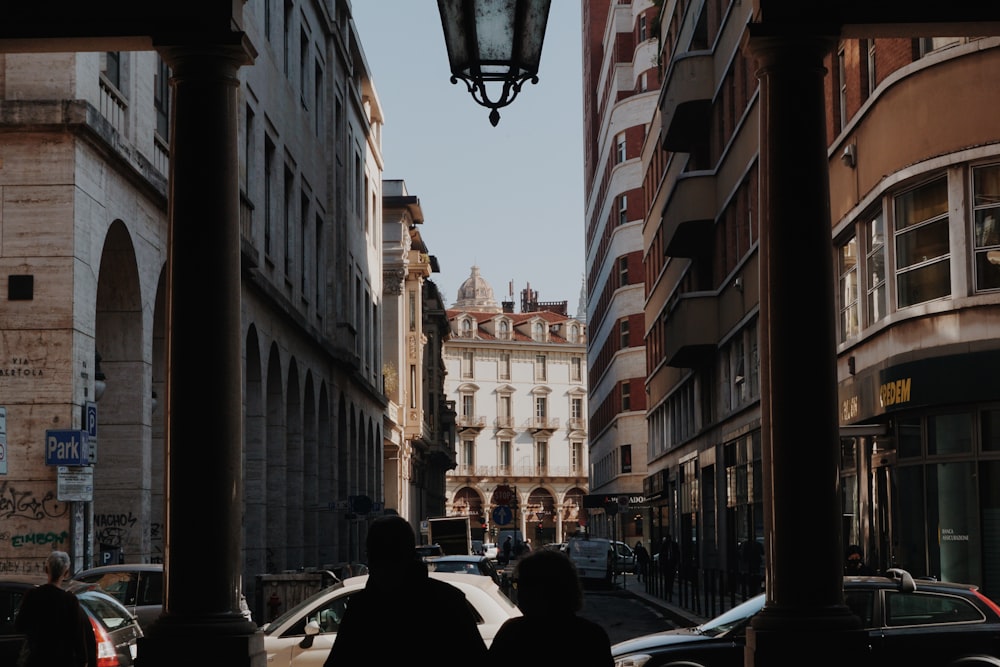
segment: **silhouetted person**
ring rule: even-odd
[[[394,515],[379,518],[372,522],[367,537],[367,551],[369,578],[365,588],[352,596],[339,626],[336,639],[324,667],[355,667],[366,664],[400,665],[412,663],[415,655],[426,655],[434,664],[447,667],[480,664],[486,657],[486,647],[464,593],[450,584],[429,577],[426,564],[416,555],[414,530],[404,518]]]
[[[502,560],[504,564],[509,563],[511,558],[512,552],[512,538],[508,535],[505,540],[502,546],[501,553],[502,551]]]
[[[28,657],[23,667],[80,667],[96,665],[96,642],[90,621],[75,595],[63,589],[61,585],[68,577],[70,569],[70,560],[67,553],[60,551],[51,551],[46,561],[47,583],[29,590],[23,598],[15,620],[15,628],[27,637]]]
[[[641,540],[637,541],[633,550],[634,551],[636,568],[637,581],[643,581],[644,578],[648,580],[648,568],[650,560],[650,554],[643,544]]]
[[[860,546],[852,544],[848,547],[844,567],[844,575],[870,576],[875,572],[864,562],[862,550]]]
[[[493,667],[509,667],[513,665],[565,665],[575,667],[611,667],[614,663],[611,653],[609,636],[602,626],[577,615],[583,605],[583,596],[575,565],[563,552],[544,549],[527,554],[516,563],[514,575],[517,588],[517,604],[524,615],[507,620],[498,631],[490,647],[488,666]]]
[[[664,583],[667,601],[672,600],[674,582],[679,564],[680,558],[679,548],[668,532],[663,538],[659,552],[659,565],[660,571],[664,579]]]

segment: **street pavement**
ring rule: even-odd
[[[701,624],[708,619],[694,614],[659,597],[646,592],[644,583],[637,581],[635,575],[625,574],[615,578],[615,585],[622,590],[641,600],[645,603],[658,609],[666,618],[679,627],[689,627]]]

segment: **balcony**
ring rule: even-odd
[[[715,175],[706,171],[680,175],[663,210],[663,223],[665,236],[668,240],[665,252],[666,256],[691,258],[709,254],[712,247],[712,238],[716,213],[716,180]]]
[[[714,357],[719,339],[719,308],[718,297],[715,292],[693,292],[679,296],[671,305],[665,325],[665,337],[664,356],[669,366],[681,368],[697,368],[711,362]]]
[[[511,429],[515,428],[515,424],[513,416],[506,415],[508,416],[497,416],[494,422],[494,427],[497,429]]]
[[[586,431],[587,427],[587,420],[584,418],[569,418],[567,424],[567,429],[572,432],[575,431]]]
[[[558,429],[560,421],[559,418],[537,417],[526,420],[523,426],[526,429],[534,433],[542,431],[554,431]]]
[[[487,421],[486,416],[459,415],[456,419],[456,426],[460,429],[481,429],[485,428]]]
[[[588,472],[582,467],[546,465],[541,468],[534,464],[527,463],[518,465],[502,466],[493,466],[459,465],[446,474],[451,477],[464,477],[470,480],[495,479],[509,479],[523,477],[538,477],[541,469],[545,471],[543,476],[550,478],[577,478],[584,482],[587,478]]]
[[[667,75],[668,79],[660,99],[660,109],[662,117],[661,144],[665,150],[689,153],[706,139],[709,128],[711,101],[713,97],[715,83],[713,55],[705,50],[683,54],[675,58]]]

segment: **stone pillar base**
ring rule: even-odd
[[[172,626],[150,634],[139,639],[136,667],[217,667],[223,665],[227,667],[266,667],[263,633],[258,630],[249,634],[222,634],[199,627]]]

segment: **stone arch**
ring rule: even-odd
[[[337,515],[332,509],[331,503],[335,503],[339,498],[336,482],[337,449],[334,435],[335,423],[334,416],[331,412],[331,403],[326,382],[320,382],[317,409],[317,466],[318,474],[317,483],[319,496],[318,527],[318,562],[323,566],[336,563],[339,559],[335,549],[338,543],[338,533],[339,523],[336,519]]]
[[[267,572],[266,504],[267,472],[266,443],[266,420],[261,343],[256,325],[250,325],[246,335],[244,353],[244,454],[243,459],[244,477],[244,585],[248,600],[255,600],[256,575]]]
[[[268,500],[266,504],[266,571],[272,573],[286,569],[285,532],[287,469],[285,438],[285,405],[280,356],[276,343],[272,343],[268,354],[267,371],[265,382],[266,391],[265,412],[265,449],[266,453],[265,496]]]
[[[296,358],[290,358],[288,366],[286,387],[285,420],[286,478],[285,489],[285,509],[284,530],[287,558],[285,569],[298,569],[304,567],[303,556],[303,488],[304,468],[302,430],[303,429],[301,392],[300,388],[298,364]]]
[[[483,494],[478,490],[468,485],[457,489],[453,496],[449,510],[449,515],[464,515],[469,516],[473,532],[481,532],[480,526],[485,522],[488,514],[488,509],[485,505]]]
[[[525,536],[532,539],[533,544],[537,547],[542,543],[554,541],[558,522],[555,497],[551,490],[542,486],[531,489],[525,508],[525,519],[528,529]],[[538,543],[539,538],[544,541]],[[540,525],[542,530],[537,530]]]
[[[316,401],[312,371],[306,371],[304,386],[302,430],[303,456],[303,559],[307,565],[319,565],[318,554],[318,512],[319,496],[318,479],[319,473],[318,466]]]
[[[116,219],[109,227],[101,254],[95,309],[95,352],[100,355],[100,369],[106,377],[106,388],[98,405],[98,435],[97,464],[94,469],[94,513],[95,545],[99,550],[118,549],[125,560],[142,562],[150,560],[151,450],[150,416],[152,400],[152,373],[150,360],[145,356],[143,308],[140,278],[135,250],[131,236],[124,222]]]

